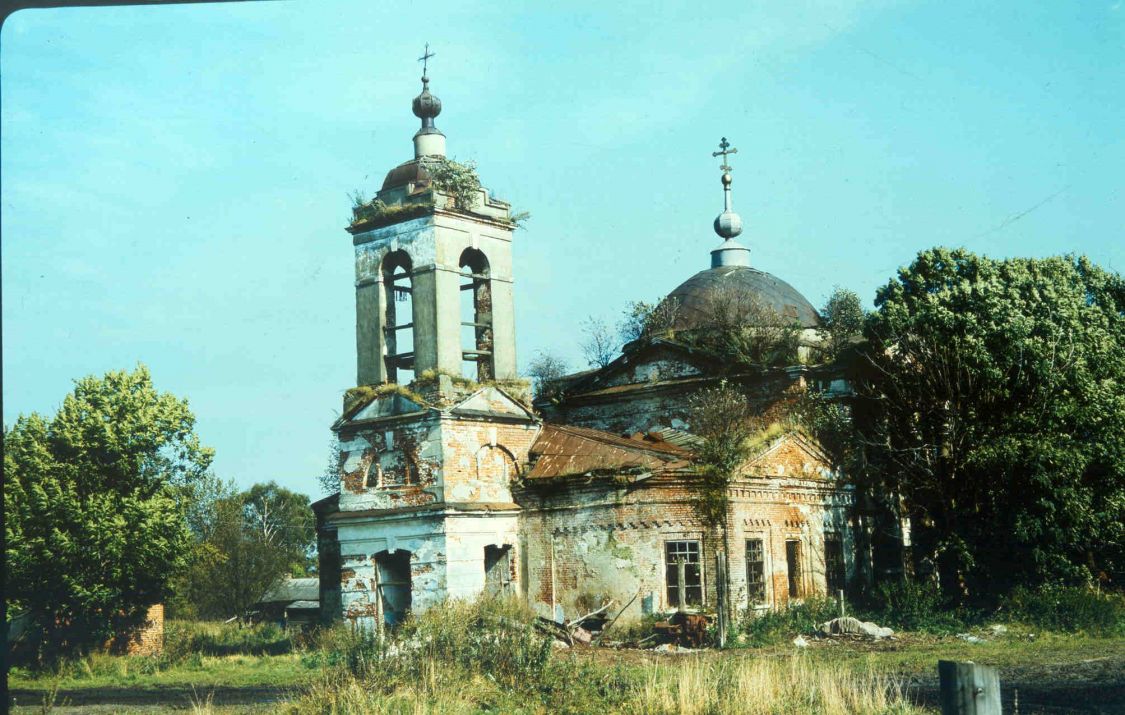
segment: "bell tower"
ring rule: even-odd
[[[434,125],[443,105],[431,92],[425,65],[421,92],[413,101],[412,110],[422,123],[413,138],[414,158],[390,170],[374,199],[353,209],[353,221],[348,228],[355,250],[357,384],[406,383],[427,370],[480,381],[516,379],[511,247],[514,227],[509,204],[490,196],[477,180],[474,169],[446,159],[446,136]],[[433,56],[427,49],[422,62]]]

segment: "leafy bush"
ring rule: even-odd
[[[833,600],[825,598],[810,598],[781,610],[772,610],[762,613],[749,609],[738,626],[736,641],[752,647],[760,647],[782,643],[800,634],[812,634],[821,623],[830,620],[838,615],[838,606]]]
[[[1009,620],[1024,623],[1046,629],[1068,632],[1083,632],[1093,635],[1125,635],[1125,597],[1116,593],[1099,593],[1084,587],[1054,586],[1044,586],[1037,589],[1018,587],[1001,601],[1001,613],[1005,613]]]
[[[481,182],[476,170],[476,163],[471,161],[461,163],[446,157],[427,159],[425,167],[432,179],[432,184],[434,188],[452,197],[456,208],[464,210],[472,210],[478,198],[478,193],[481,188]]]
[[[963,630],[971,618],[967,611],[952,608],[944,599],[936,584],[910,581],[894,581],[879,583],[860,617],[900,631],[918,631],[941,634]]]

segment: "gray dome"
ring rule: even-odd
[[[390,171],[386,176],[382,186],[382,190],[404,186],[411,183],[415,184],[416,191],[429,186],[432,178],[426,170],[423,162],[416,159],[399,165]]]
[[[442,106],[440,100],[429,91],[428,86],[428,78],[422,77],[423,89],[420,95],[415,98],[412,103],[412,108],[414,115],[424,120],[429,119],[432,127],[432,119],[440,114]]]
[[[820,326],[820,319],[816,310],[799,292],[786,282],[772,275],[747,266],[717,266],[697,273],[671,292],[667,298],[679,301],[675,326],[676,330],[689,330],[705,324],[709,313],[717,300],[725,300],[723,292],[729,290],[748,293],[784,317],[795,320],[802,328],[815,328]]]

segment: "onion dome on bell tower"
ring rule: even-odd
[[[421,127],[414,136],[415,158],[419,159],[425,157],[445,157],[445,136],[436,128],[434,120],[440,113],[442,108],[441,101],[428,90],[429,79],[427,75],[428,59],[436,54],[430,52],[427,44],[423,56],[418,59],[424,63],[423,74],[421,78],[423,86],[421,93],[413,99],[412,106],[413,113],[421,119]]]
[[[734,239],[742,233],[742,219],[732,208],[731,188],[732,178],[730,172],[734,169],[727,164],[729,155],[737,153],[737,149],[732,147],[725,136],[720,141],[720,151],[712,153],[714,157],[723,156],[723,163],[720,168],[723,172],[721,179],[724,193],[724,211],[714,220],[714,231],[726,241],[711,252],[713,268],[724,266],[749,266],[749,250]]]

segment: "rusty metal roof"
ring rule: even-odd
[[[627,438],[593,429],[546,423],[530,450],[532,466],[527,476],[529,480],[598,473],[640,471],[659,471],[686,466],[691,453],[668,441],[655,441],[642,436]]]

